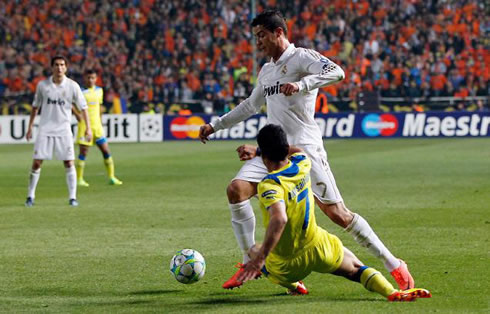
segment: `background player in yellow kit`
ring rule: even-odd
[[[114,164],[107,141],[104,135],[101,119],[101,106],[103,102],[103,89],[96,85],[97,75],[95,70],[89,69],[84,72],[84,78],[86,89],[83,89],[83,94],[86,100],[88,107],[88,113],[93,136],[90,141],[86,141],[84,135],[86,127],[84,121],[80,119],[79,113],[74,110],[74,113],[79,121],[78,126],[77,142],[79,145],[79,155],[76,161],[77,181],[79,186],[83,186],[88,187],[89,185],[83,178],[86,157],[90,146],[95,142],[99,148],[103,156],[106,169],[109,180],[109,184],[114,185],[121,185],[123,182],[116,178],[114,172]]]
[[[256,278],[258,272],[262,271],[271,281],[287,288],[290,294],[307,294],[308,290],[301,281],[313,271],[321,273],[332,273],[360,283],[368,290],[387,297],[389,301],[409,301],[419,298],[432,297],[428,290],[416,288],[401,291],[395,289],[381,273],[373,268],[365,266],[353,253],[343,246],[339,238],[316,225],[314,210],[315,205],[310,176],[311,160],[298,148],[289,146],[285,132],[280,126],[270,124],[261,129],[257,137],[260,152],[268,173],[258,185],[258,195],[263,214],[266,231],[263,245],[253,247],[249,252],[251,260],[243,266],[244,270],[237,280],[244,282]]]

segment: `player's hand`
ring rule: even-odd
[[[199,133],[199,137],[202,143],[206,144],[206,141],[209,141],[209,136],[215,132],[213,127],[209,124],[205,124],[200,127]]]
[[[32,137],[32,128],[28,128],[28,130],[26,134],[26,140],[29,141],[30,141],[30,140]]]
[[[85,139],[88,143],[89,142],[92,140],[92,132],[90,128],[87,128],[86,132],[85,133]]]
[[[238,153],[239,159],[242,161],[250,160],[251,159],[255,157],[256,157],[257,147],[253,145],[246,144],[238,147],[236,150]]]
[[[284,94],[286,96],[290,96],[295,93],[299,91],[299,86],[295,83],[285,83],[287,84],[283,84],[280,88],[280,92]]]
[[[244,270],[236,280],[244,283],[248,281],[256,278],[258,271],[259,273],[265,264],[265,259],[260,257],[257,257],[244,265]]]

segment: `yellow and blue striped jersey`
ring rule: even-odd
[[[271,253],[283,257],[290,257],[295,255],[309,245],[315,238],[317,230],[317,226],[314,211],[314,196],[311,187],[310,172],[311,166],[311,162],[304,153],[296,153],[291,156],[287,165],[282,168],[268,174],[258,185],[258,194],[263,214],[265,228],[269,225],[269,217],[268,208],[279,201],[285,203],[288,220],[282,235],[278,243]]]
[[[86,100],[88,108],[88,114],[90,121],[91,126],[95,127],[101,125],[101,120],[100,116],[101,112],[101,106],[103,102],[103,89],[97,86],[93,86],[95,87],[84,89],[83,93]]]

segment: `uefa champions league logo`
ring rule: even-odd
[[[142,115],[141,118],[141,131],[145,137],[149,138],[153,138],[159,135],[161,131],[162,127],[161,118],[160,116],[148,116]]]

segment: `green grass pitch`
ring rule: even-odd
[[[330,275],[312,274],[304,281],[311,293],[307,296],[293,297],[284,295],[285,290],[263,279],[247,283],[240,289],[225,292],[220,285],[236,270],[232,267],[241,257],[233,236],[225,193],[226,185],[241,166],[234,149],[243,142],[172,142],[149,144],[111,144],[117,174],[125,185],[118,187],[108,185],[100,153],[93,147],[88,157],[85,178],[92,186],[79,189],[79,208],[69,208],[63,167],[60,161],[46,161],[43,167],[37,193],[36,204],[32,209],[23,207],[33,145],[0,145],[0,312],[128,312],[210,312],[235,313],[294,312],[388,313],[403,312],[489,312],[490,146],[490,139],[381,139],[377,140],[338,140],[325,142],[330,163],[348,207],[364,216],[393,253],[407,261],[418,286],[432,290],[433,298],[410,303],[389,304],[381,297],[365,290],[358,284]],[[207,271],[202,281],[189,286],[178,283],[169,273],[169,260],[181,248],[195,248],[206,257]],[[361,260],[388,275],[381,264],[317,209],[316,214],[319,225],[340,236],[345,245],[355,252]],[[258,220],[257,239],[263,239],[262,218],[254,200]]]

